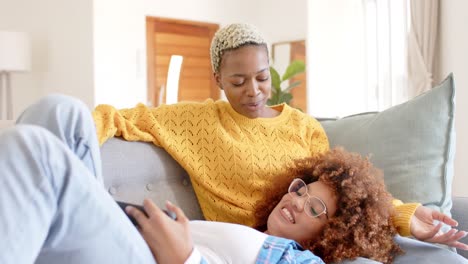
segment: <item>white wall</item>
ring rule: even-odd
[[[287,1],[281,0],[256,0],[257,4],[256,13],[251,17],[257,19],[251,23],[254,23],[261,30],[263,35],[271,44],[276,42],[302,40],[306,39],[307,33],[307,0],[291,0]]]
[[[146,47],[145,16],[152,16],[217,23],[221,26],[236,22],[243,22],[255,24],[265,36],[268,42],[274,42],[288,40],[304,39],[306,35],[306,0],[295,0],[288,2],[280,0],[269,1],[265,0],[252,1],[244,0],[219,1],[215,0],[202,0],[198,1],[184,0],[165,1],[161,0],[142,0],[138,1],[124,0],[117,1],[107,0],[94,0],[94,33],[95,93],[96,103],[110,103],[118,107],[130,107],[139,102],[146,102],[147,79],[146,74]]]
[[[438,59],[440,63],[438,76],[435,77],[438,82],[445,77],[448,73],[453,72],[454,74],[456,89],[456,108],[455,112],[456,118],[456,138],[455,176],[453,186],[453,194],[460,196],[468,196],[468,124],[467,120],[468,112],[468,32],[465,28],[468,23],[468,16],[465,14],[468,9],[468,1],[464,0],[446,0],[440,2],[440,19],[441,21],[439,33],[440,54]]]
[[[145,29],[145,18],[142,13],[141,1],[120,1],[94,0],[94,83],[95,87],[94,94],[96,104],[105,103],[113,104],[118,107],[128,107],[133,106],[138,102],[146,102],[146,79],[146,66],[145,56],[146,52]]]
[[[305,40],[307,36],[307,0],[292,0],[288,1],[280,0],[258,0],[258,10],[261,10],[261,16],[257,15],[253,17],[257,19],[253,23],[257,26],[269,43],[270,49],[270,58],[272,50],[271,45],[275,43],[301,40]],[[275,60],[271,61],[271,65],[282,75],[290,63],[290,45],[285,43],[281,45],[277,45],[275,49]],[[283,84],[284,85],[290,82],[288,81]]]
[[[81,99],[90,106],[94,105],[93,94],[92,37],[92,0],[82,0],[78,1],[68,0],[46,0],[38,1],[18,0],[12,1],[0,0],[0,30],[23,31],[29,33],[32,43],[32,71],[27,73],[13,73],[12,78],[14,112],[15,118],[27,106],[48,93],[59,92],[75,96]]]
[[[365,49],[361,1],[324,0],[309,0],[307,9],[309,10],[307,36],[307,84],[308,88],[307,109],[308,113],[318,117],[330,117],[343,116],[366,111],[366,97],[364,91],[364,63],[363,58]]]

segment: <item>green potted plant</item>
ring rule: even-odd
[[[270,66],[270,71],[272,86],[271,96],[267,103],[269,105],[275,105],[283,103],[289,104],[293,97],[290,91],[295,87],[297,87],[302,82],[298,81],[291,83],[286,87],[282,88],[281,84],[286,81],[298,74],[305,72],[305,63],[299,60],[295,60],[288,66],[285,72],[281,78],[277,70]]]

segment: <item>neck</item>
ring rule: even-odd
[[[269,107],[265,107],[264,112],[264,116],[261,116],[265,118],[270,118],[278,116],[280,113],[280,112]]]

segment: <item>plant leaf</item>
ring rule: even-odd
[[[293,88],[299,86],[301,83],[301,81],[296,81],[294,82],[284,89],[283,92],[288,92]]]
[[[267,100],[267,105],[270,106],[275,105],[271,98]]]
[[[278,91],[281,90],[281,81],[279,73],[278,74],[277,70],[270,66],[271,83],[273,88]]]
[[[283,93],[281,96],[279,104],[280,103],[284,102],[288,104],[289,104],[289,103],[293,97],[292,98],[292,94],[288,93]]]
[[[287,68],[281,79],[281,81],[283,81],[287,80],[296,75],[305,71],[305,64],[304,62],[299,60],[296,60],[292,62]]]
[[[278,104],[279,98],[279,94],[280,96],[281,90],[280,93],[274,91],[276,90],[272,90],[271,97],[268,99],[267,104],[268,105],[274,105]]]

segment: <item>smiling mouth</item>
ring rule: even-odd
[[[294,224],[295,224],[295,220],[293,216],[289,210],[285,207],[284,206],[281,210],[283,214],[283,216],[285,216],[288,221]]]

